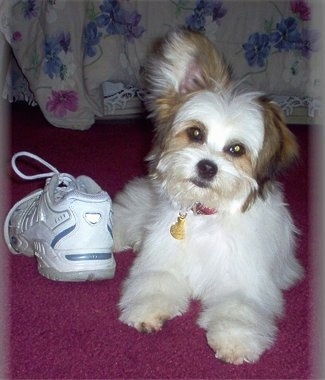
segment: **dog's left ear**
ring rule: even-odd
[[[272,180],[292,163],[293,163],[298,156],[298,145],[294,136],[288,128],[282,110],[276,104],[265,97],[259,97],[258,102],[263,106],[265,132],[263,146],[258,158],[256,168],[256,179],[259,185],[259,191],[262,196],[266,183]]]
[[[149,92],[146,104],[149,111],[159,125],[166,124],[170,115],[174,115],[176,109],[186,96],[196,91],[204,89],[214,89],[217,85],[221,89],[227,87],[230,81],[230,69],[214,46],[206,37],[201,34],[180,29],[169,33],[165,38],[155,44],[152,51],[147,60],[143,73],[144,83]]]

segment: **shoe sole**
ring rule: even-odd
[[[92,281],[110,279],[114,277],[115,273],[116,263],[112,253],[110,259],[100,260],[91,260],[90,263],[94,268],[88,268],[75,270],[71,270],[71,261],[69,270],[61,271],[49,265],[43,258],[46,258],[46,255],[61,257],[65,257],[64,253],[59,254],[54,250],[51,247],[47,242],[41,241],[34,242],[34,250],[38,263],[38,270],[40,274],[49,279],[57,281],[77,282],[84,281]],[[75,261],[74,263],[79,265],[83,263],[82,261]]]
[[[40,274],[48,279],[56,281],[69,282],[97,281],[101,280],[105,280],[114,278],[115,272],[115,265],[108,269],[96,270],[92,271],[92,270],[77,271],[71,272],[60,272],[53,268],[45,268],[38,264],[38,270]]]

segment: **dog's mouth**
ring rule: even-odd
[[[210,188],[211,186],[212,185],[208,182],[200,179],[194,178],[193,177],[190,181],[196,186],[200,188]]]

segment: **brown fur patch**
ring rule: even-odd
[[[247,176],[252,177],[253,177],[254,168],[253,168],[251,156],[249,152],[246,152],[243,156],[236,158],[232,158],[233,165],[239,170],[247,174]],[[248,210],[252,206],[255,201],[257,195],[257,191],[256,190],[252,190],[246,199],[244,203],[241,208],[241,211],[244,212]]]
[[[246,199],[244,203],[241,208],[241,211],[244,212],[250,209],[250,208],[254,203],[256,199],[257,195],[257,191],[256,190],[252,190]]]
[[[250,177],[254,176],[253,175],[253,170],[251,158],[249,153],[247,153],[242,156],[238,158],[235,158],[232,160],[235,167],[237,168],[241,171],[245,173]]]
[[[264,119],[265,133],[263,146],[258,158],[255,175],[260,188],[260,194],[263,195],[264,186],[268,181],[273,179],[293,162],[298,155],[298,146],[294,136],[287,127],[283,113],[278,106],[265,97],[261,97],[258,102],[263,106],[264,114]]]
[[[204,124],[203,124],[199,121],[193,120],[189,120],[184,122],[178,127],[180,127],[180,131],[173,137],[172,138],[173,141],[170,141],[169,146],[172,147],[174,141],[178,141],[177,142],[177,146],[180,148],[184,147],[190,144],[194,145],[199,143],[191,140],[188,131],[191,128],[197,127],[201,131],[204,136],[207,136],[207,130]],[[206,141],[202,141],[202,143],[204,142]]]

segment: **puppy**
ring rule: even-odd
[[[230,70],[212,44],[202,35],[177,29],[155,47],[147,63],[144,74],[149,92],[147,105],[155,126],[154,144],[148,157],[149,173],[147,177],[133,179],[117,197],[113,204],[115,252],[130,248],[139,252],[124,284],[119,305],[121,321],[143,332],[154,332],[161,329],[165,321],[186,312],[191,299],[201,300],[202,310],[198,323],[207,333],[207,342],[220,360],[235,364],[257,361],[262,353],[271,347],[276,335],[276,320],[283,311],[282,290],[287,289],[300,279],[303,271],[294,254],[296,229],[283,198],[281,188],[274,178],[296,158],[298,149],[294,137],[288,129],[279,108],[260,93],[240,91],[231,78]]]

